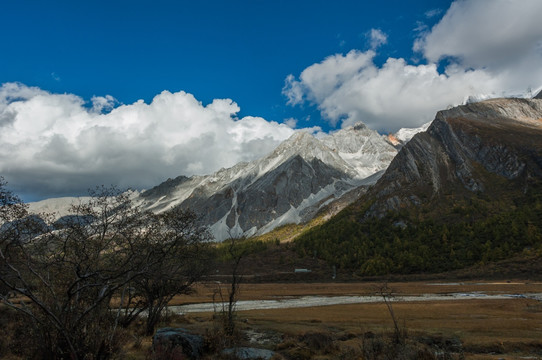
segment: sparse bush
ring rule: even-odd
[[[395,333],[387,334],[376,334],[369,332],[364,335],[362,339],[362,352],[364,360],[385,360],[389,359],[406,360],[459,360],[464,359],[463,350],[461,343],[458,339],[445,339],[441,337],[405,338],[402,343],[397,343],[395,337]]]
[[[337,348],[334,343],[333,337],[328,333],[319,332],[313,333],[312,331],[301,336],[301,340],[307,347],[316,352],[323,354],[328,354],[334,352]]]
[[[288,337],[283,340],[283,342],[277,345],[275,350],[281,352],[288,359],[302,360],[311,359],[316,356],[335,356],[339,351],[339,349],[335,342],[331,333],[323,332],[307,332],[307,333],[294,337]]]

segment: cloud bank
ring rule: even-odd
[[[267,154],[295,131],[290,126],[251,116],[237,118],[240,107],[230,99],[217,99],[205,106],[190,94],[182,91],[175,93],[164,91],[147,104],[141,100],[129,105],[121,105],[111,96],[93,97],[88,104],[80,97],[70,94],[54,94],[18,83],[5,83],[0,88],[0,174],[8,180],[10,188],[26,197],[58,196],[85,193],[87,189],[103,184],[107,186],[113,184],[122,187],[149,188],[168,178],[180,175],[208,174],[241,161],[248,161]]]
[[[382,30],[372,30],[371,35],[371,51],[352,50],[346,54],[336,54],[306,68],[297,78],[291,74],[286,78],[283,93],[287,98],[290,105],[308,103],[316,105],[323,116],[333,124],[349,125],[361,120],[370,127],[382,131],[394,131],[402,127],[417,127],[432,119],[436,111],[463,102],[469,97],[491,97],[520,94],[530,88],[536,89],[542,86],[542,23],[539,16],[542,12],[542,2],[537,0],[523,0],[520,7],[516,2],[506,0],[480,1],[455,1],[441,19],[432,29],[421,33],[413,44],[413,50],[424,57],[426,64],[411,64],[403,58],[388,58],[383,65],[377,66],[374,61],[377,47],[389,39]],[[417,31],[424,28],[418,24]],[[439,14],[435,11],[431,16]]]

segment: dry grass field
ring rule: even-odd
[[[499,300],[479,299],[465,299],[449,301],[400,302],[392,304],[395,316],[408,338],[430,344],[460,341],[462,345],[462,356],[467,359],[493,359],[542,358],[542,302],[517,296]],[[393,331],[393,322],[385,302],[375,303],[339,305],[299,308],[240,311],[238,315],[240,328],[256,337],[269,348],[278,349],[299,346],[299,340],[307,334],[320,334],[333,340],[334,349],[321,353],[313,353],[307,358],[322,359],[348,358],[349,354],[355,358],[361,354],[366,336],[388,336]],[[246,284],[241,287],[240,300],[249,300],[287,298],[311,295],[331,296],[346,295],[374,295],[379,283],[319,283],[315,284]],[[480,292],[488,294],[527,294],[542,293],[542,282],[502,281],[498,282],[471,282],[442,284],[423,282],[388,283],[396,296]],[[192,313],[179,317],[173,317],[170,325],[186,327],[201,332],[212,325],[212,313]],[[200,285],[195,295],[175,298],[174,304],[209,301],[217,284]]]
[[[393,347],[394,323],[385,302],[320,306],[314,307],[238,311],[237,316],[238,341],[241,346],[252,346],[277,351],[276,359],[367,359],[396,359],[403,350],[421,354],[402,358],[439,359],[542,359],[542,302],[532,298],[535,293],[542,297],[542,282],[531,282],[519,280],[504,281],[473,281],[457,283],[419,282],[399,282],[386,284],[397,298],[419,295],[463,293],[506,294],[514,295],[504,299],[464,298],[442,301],[399,301],[393,303],[393,311],[400,329],[403,343],[396,353],[379,355],[375,351],[384,347]],[[254,300],[289,299],[307,296],[375,295],[382,283],[289,283],[241,284],[239,300]],[[219,326],[216,314],[206,312],[181,315],[169,315],[159,326],[182,327],[205,336],[210,342],[219,341],[220,333],[213,333]],[[136,325],[126,335],[126,344],[119,358],[137,360],[150,359],[152,338],[140,335]],[[220,285],[226,291],[227,284],[208,283],[198,285],[194,294],[176,297],[170,305],[210,302]],[[424,357],[423,349],[430,349],[434,354],[442,351],[442,357]],[[217,359],[216,355],[208,355],[203,359]],[[531,294],[531,299],[522,296]]]
[[[525,355],[542,348],[541,336],[542,332],[542,308],[531,301],[507,300],[462,300],[464,301],[417,303],[398,303],[394,305],[394,311],[400,323],[407,331],[410,336],[432,336],[448,338],[457,338],[461,340],[467,353],[479,353],[490,355],[486,358],[502,358],[503,354],[509,353],[513,356]],[[362,335],[368,332],[380,333],[391,331],[393,324],[385,304],[356,304],[354,305],[342,305],[313,308],[247,311],[239,314],[254,328],[271,329],[280,333],[295,335],[308,332],[331,332],[340,336],[346,334]],[[491,356],[492,352],[497,357]]]

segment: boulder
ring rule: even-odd
[[[242,360],[254,360],[259,359],[268,360],[272,358],[275,353],[270,350],[254,348],[246,347],[240,347],[236,348],[225,349],[222,354],[229,355],[233,355]]]
[[[159,328],[153,338],[153,345],[152,347],[154,355],[161,359],[176,358],[198,359],[201,356],[204,343],[204,338],[198,335],[189,333],[186,329],[180,328],[167,328]]]

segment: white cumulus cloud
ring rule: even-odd
[[[463,65],[469,67],[483,67],[508,66],[533,52],[536,53],[542,43],[542,22],[540,18],[542,11],[542,2],[538,0],[524,0],[520,2],[507,0],[493,0],[491,1],[457,1],[453,3],[439,23],[434,26],[431,32],[416,41],[415,48],[421,51],[429,61],[436,62],[443,58],[448,56],[456,58]]]
[[[498,87],[498,82],[484,71],[465,71],[452,68],[445,74],[439,74],[436,64],[409,66],[404,59],[389,58],[380,68],[373,61],[375,53],[371,51],[363,52],[354,50],[345,55],[339,54],[327,58],[320,63],[312,65],[301,73],[299,80],[292,79],[283,90],[287,95],[289,88],[302,88],[307,99],[318,106],[323,116],[333,124],[341,122],[343,127],[361,121],[374,129],[385,131],[394,131],[402,127],[417,127],[431,120],[439,109],[462,102],[470,95],[489,92]]]
[[[415,42],[414,48],[422,53],[430,62],[437,62],[446,58],[451,58],[463,68],[483,69],[495,76],[502,78],[503,90],[522,91],[529,87],[540,87],[542,80],[542,1],[536,0],[523,0],[519,2],[508,0],[478,1],[455,1],[441,20],[430,32],[425,34]]]
[[[378,29],[371,29],[369,33],[370,43],[371,49],[375,50],[382,45],[386,44],[387,42],[388,36],[382,30]]]
[[[415,32],[421,32],[413,45],[413,49],[425,57],[426,64],[411,64],[403,58],[389,58],[381,65],[375,65],[376,48],[388,40],[381,30],[371,29],[372,51],[352,50],[346,54],[336,54],[306,68],[297,78],[293,75],[287,76],[283,90],[292,106],[306,102],[316,105],[323,116],[333,124],[349,125],[357,121],[362,121],[372,128],[383,131],[394,131],[402,127],[417,127],[432,119],[437,110],[462,103],[469,96],[482,97],[520,94],[530,88],[536,89],[542,85],[542,22],[539,18],[542,13],[542,2],[537,0],[523,0],[520,7],[517,2],[506,0],[478,1],[474,0],[461,0],[453,3],[433,29],[416,28]],[[432,11],[426,16],[437,16],[439,11]],[[444,60],[445,69],[439,71],[439,67]]]
[[[110,95],[105,95],[107,96],[93,96],[91,99],[92,106],[92,110],[97,113],[101,113],[105,111],[111,111],[118,103],[118,102],[115,98]]]
[[[18,83],[7,83],[0,86],[0,174],[8,180],[10,188],[29,197],[37,198],[44,196],[81,193],[100,184],[109,185],[114,184],[120,187],[149,188],[168,178],[180,175],[207,174],[240,161],[248,161],[266,154],[294,132],[289,126],[260,118],[248,116],[239,119],[236,115],[241,108],[230,99],[217,99],[205,106],[192,95],[182,91],[174,93],[163,91],[148,104],[141,100],[131,104],[119,105],[112,96],[92,97],[90,104],[74,94],[56,94]]]

